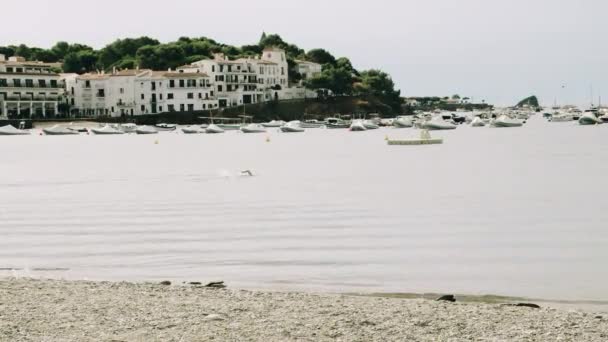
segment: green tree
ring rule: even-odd
[[[336,65],[336,60],[334,56],[332,55],[327,51],[323,49],[314,49],[307,52],[306,55],[307,60],[324,65],[330,64],[331,65]]]

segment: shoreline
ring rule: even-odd
[[[414,297],[414,294],[347,294],[255,291],[226,288],[208,288],[198,284],[175,284],[49,280],[17,278],[0,278],[0,341],[99,341],[120,341],[241,340],[290,341],[343,340],[461,340],[484,339],[511,340],[516,339],[598,341],[608,339],[608,315],[574,310],[556,309],[547,303],[539,302],[540,308],[522,307],[458,296],[455,303]],[[489,296],[495,299],[502,301],[505,297]]]

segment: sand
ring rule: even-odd
[[[171,285],[22,279],[0,279],[0,341],[406,341],[608,341],[608,318],[602,314],[561,310],[543,307],[539,309],[487,303],[440,302],[426,299],[409,299],[330,294],[268,292],[225,289],[212,289],[186,284]]]

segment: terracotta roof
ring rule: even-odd
[[[156,77],[177,78],[204,78],[209,77],[206,73],[202,73],[182,72],[154,71],[152,75]]]
[[[78,76],[77,79],[86,80],[98,80],[109,79],[110,75],[108,74],[90,73],[86,73],[88,74],[83,74]]]

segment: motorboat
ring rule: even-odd
[[[350,131],[366,131],[367,129],[362,120],[356,120],[352,122],[349,128]]]
[[[204,133],[205,131],[205,130],[198,126],[186,126],[188,127],[184,127],[181,129],[184,134],[197,134]]]
[[[445,121],[442,117],[435,117],[430,120],[426,121],[425,121],[420,124],[420,128],[430,130],[450,130],[455,129],[458,127],[456,125],[450,122]]]
[[[79,132],[69,129],[65,127],[62,127],[58,125],[56,125],[49,128],[45,128],[41,130],[47,135],[77,135],[80,133]]]
[[[479,117],[475,117],[471,122],[471,126],[474,127],[483,127],[487,124]]]
[[[384,118],[380,120],[379,125],[385,127],[393,126],[394,124],[395,119],[389,118]]]
[[[158,132],[157,128],[156,127],[148,126],[140,126],[135,129],[136,134],[146,135],[149,134],[157,134]]]
[[[80,133],[83,132],[87,132],[87,128],[86,127],[74,125],[74,122],[71,122],[66,128],[73,131]]]
[[[572,115],[568,113],[555,113],[554,115],[553,113],[549,119],[550,122],[571,122],[574,120]]]
[[[326,127],[330,129],[346,129],[350,128],[351,125],[352,124],[340,118],[326,118],[325,123]]]
[[[91,132],[92,132],[97,135],[114,135],[125,134],[123,131],[113,127],[109,125],[107,125],[100,128],[91,128]]]
[[[307,120],[303,122],[301,122],[300,127],[303,128],[320,128],[325,126],[325,123],[317,120]]]
[[[244,133],[262,133],[266,132],[266,128],[263,126],[259,124],[249,124],[241,128],[241,131]]]
[[[216,134],[223,133],[226,131],[220,127],[219,126],[214,124],[209,124],[205,129],[205,133],[210,134]]]
[[[29,135],[31,131],[27,130],[18,129],[11,125],[8,125],[0,127],[0,135]]]
[[[127,123],[125,124],[120,124],[118,128],[125,133],[135,133],[136,129],[137,129],[137,125],[133,123]]]
[[[272,120],[272,121],[265,123],[260,124],[264,127],[269,128],[277,128],[281,127],[286,124],[286,122],[281,120]]]
[[[412,118],[404,116],[397,116],[393,122],[393,126],[396,128],[408,128],[413,126],[413,122]]]
[[[217,124],[216,126],[220,128],[225,131],[232,130],[240,130],[242,126],[241,124]]]
[[[600,120],[604,123],[608,123],[608,113],[606,114],[605,114],[599,117]]]
[[[304,130],[306,129],[302,128],[301,123],[300,121],[291,121],[280,127],[280,130],[285,133],[298,133],[306,131]]]
[[[583,113],[580,117],[578,121],[580,125],[592,125],[601,124],[603,120],[601,120],[596,116],[595,111],[592,110],[588,110]]]
[[[513,127],[519,127],[523,126],[523,121],[522,121],[518,119],[512,118],[504,114],[502,115],[501,115],[496,119],[491,122],[491,126],[494,127],[500,128]]]
[[[159,124],[156,124],[155,127],[157,130],[158,131],[174,131],[177,129],[177,125],[173,124],[170,124],[163,123]]]
[[[367,130],[379,129],[381,127],[373,121],[371,120],[363,120],[362,123]]]

